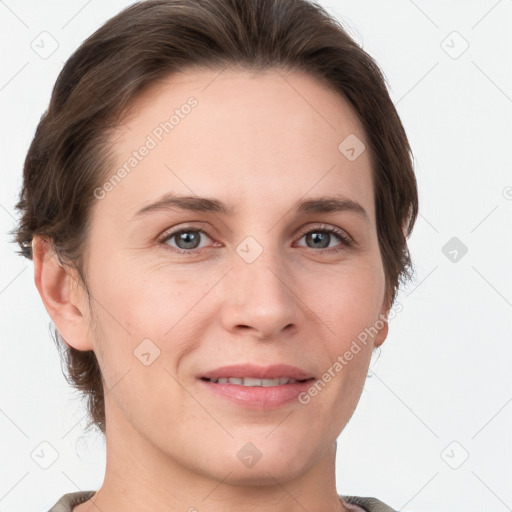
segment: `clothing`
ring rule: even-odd
[[[349,496],[345,495],[340,495],[340,499],[343,501],[347,508],[352,511],[349,507],[354,507],[352,512],[397,512],[397,511],[376,498],[370,497]]]
[[[340,499],[351,512],[397,512],[376,498],[340,495]],[[74,507],[88,500],[94,495],[96,491],[78,491],[80,492],[69,493],[62,496],[59,500],[48,512],[72,512],[73,508]]]

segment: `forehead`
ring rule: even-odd
[[[122,124],[113,137],[113,163],[106,180],[120,169],[125,169],[101,207],[121,208],[132,213],[148,202],[167,192],[181,194],[216,197],[236,208],[250,207],[252,202],[279,204],[283,207],[303,196],[342,193],[364,204],[370,217],[374,218],[371,162],[369,151],[365,150],[355,159],[347,158],[346,147],[355,144],[358,152],[367,145],[365,134],[359,119],[347,101],[323,82],[307,74],[274,69],[262,71],[227,69],[223,71],[196,69],[179,73],[151,85],[134,101]]]

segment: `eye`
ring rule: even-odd
[[[306,239],[306,247],[319,250],[316,252],[338,252],[352,246],[352,240],[346,233],[339,229],[331,226],[320,225],[316,228],[303,232],[299,239]],[[180,229],[169,232],[165,232],[158,240],[159,243],[170,246],[171,250],[180,254],[192,255],[208,246],[202,243],[202,238],[213,239],[202,229],[185,227]],[[332,242],[335,242],[338,241],[337,245],[332,246]],[[215,242],[217,247],[222,245]],[[305,245],[297,244],[302,247]]]
[[[352,246],[352,242],[349,236],[342,231],[331,226],[321,226],[310,230],[302,234],[301,239],[305,237],[306,243],[308,248],[319,249],[324,252],[337,252]],[[338,239],[339,244],[333,247],[330,244]]]
[[[191,253],[195,250],[199,250],[205,247],[201,245],[201,238],[205,237],[211,240],[207,233],[203,229],[187,228],[182,228],[182,229],[171,232],[164,233],[159,240],[160,243],[170,245],[172,249],[182,254]],[[174,243],[170,243],[173,241],[174,239]]]

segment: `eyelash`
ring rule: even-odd
[[[353,243],[350,237],[340,230],[331,226],[322,225],[315,228],[305,231],[300,234],[299,240],[309,233],[329,233],[334,235],[338,238],[340,245],[333,248],[320,249],[318,250],[312,248],[308,248],[314,252],[327,253],[337,253],[348,248],[352,247]],[[174,231],[165,233],[157,240],[160,244],[169,246],[170,250],[179,254],[190,255],[194,255],[206,248],[192,249],[188,250],[172,247],[165,243],[167,242],[180,233],[193,232],[201,233],[212,239],[212,237],[203,229],[191,227],[189,228],[185,227]]]

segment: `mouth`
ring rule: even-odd
[[[265,367],[245,364],[227,366],[205,373],[197,378],[212,397],[228,401],[244,408],[260,409],[273,409],[295,402],[299,394],[306,391],[315,379],[312,375],[297,367],[286,365],[275,365]]]
[[[263,385],[278,385],[280,380],[284,384],[284,379],[288,379],[292,381],[303,381],[313,378],[312,374],[300,368],[286,364],[276,364],[268,366],[260,366],[248,363],[246,364],[236,364],[222,367],[203,373],[200,378],[212,381],[219,381],[219,379],[231,379],[233,384],[262,386],[260,381],[268,383]],[[241,379],[235,382],[234,379]]]
[[[231,384],[249,387],[272,387],[298,383],[296,382],[302,383],[315,380],[312,378],[297,380],[293,378],[285,377],[281,377],[270,379],[263,379],[248,377],[225,377],[214,379],[203,377],[200,378],[202,380],[216,384]]]

